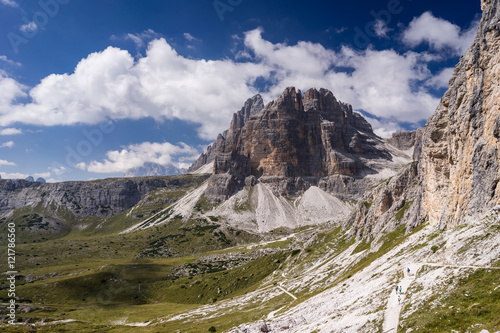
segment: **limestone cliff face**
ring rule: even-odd
[[[360,114],[353,112],[352,107],[337,100],[331,92],[325,89],[310,89],[304,95],[292,87],[286,89],[278,99],[270,103],[258,113],[250,116],[246,122],[238,121],[238,117],[234,117],[231,127],[222,142],[218,145],[214,162],[214,176],[210,178],[207,195],[211,201],[222,201],[228,198],[234,190],[245,184],[253,185],[256,179],[266,182],[272,179],[286,182],[276,187],[289,192],[306,190],[310,186],[309,182],[318,183],[318,178],[336,176],[362,177],[372,171],[369,166],[369,160],[382,160],[389,161],[393,158],[381,139],[374,134],[370,125]]]
[[[420,165],[423,184],[423,209],[431,222],[438,222],[444,227],[450,227],[467,220],[467,217],[479,214],[500,203],[500,190],[497,185],[500,178],[499,170],[500,126],[500,11],[499,0],[482,0],[483,16],[477,35],[471,47],[460,60],[450,81],[450,87],[442,99],[435,113],[429,120],[423,135],[422,146],[422,157]]]
[[[423,222],[421,214],[421,185],[418,179],[419,175],[418,162],[415,161],[402,169],[398,175],[387,180],[375,186],[364,194],[352,212],[350,219],[346,220],[344,226],[352,226],[351,231],[351,235],[355,235],[359,238],[377,238],[384,235],[383,230],[392,230],[404,222],[407,226],[408,231]]]
[[[408,230],[427,220],[431,223],[438,223],[440,228],[450,228],[471,219],[478,219],[489,210],[500,203],[500,189],[498,185],[500,178],[499,156],[500,140],[500,0],[482,0],[483,16],[477,35],[471,47],[462,57],[457,65],[449,87],[433,116],[429,119],[423,131],[421,140],[417,140],[414,157],[416,162],[406,168],[397,176],[366,193],[356,207],[347,225],[354,224],[353,232],[359,237],[377,237],[379,231],[387,226],[390,230],[405,222]]]
[[[218,149],[222,146],[229,134],[231,134],[235,131],[241,129],[251,116],[260,112],[264,107],[263,98],[258,94],[247,100],[241,110],[233,114],[233,117],[231,123],[230,128],[223,133],[219,134],[215,142],[208,146],[206,152],[202,153],[198,159],[193,163],[187,171],[189,173],[193,172],[205,165],[214,161],[217,154]]]
[[[76,216],[84,217],[89,216],[108,217],[119,213],[134,206],[147,194],[159,189],[169,187],[175,188],[200,183],[208,177],[199,177],[188,178],[161,177],[126,179],[108,179],[84,182],[44,183],[29,182],[24,180],[0,180],[0,216],[16,208],[41,205],[48,209],[64,207]]]
[[[413,149],[413,159],[418,160],[421,154],[423,127],[413,131],[404,131],[393,133],[391,138],[385,139],[386,142],[395,147],[401,150],[408,150]]]

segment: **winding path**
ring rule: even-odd
[[[395,292],[395,285],[392,289],[388,302],[387,308],[384,315],[383,333],[396,333],[399,322],[399,319],[401,308],[404,304],[407,290],[416,277],[416,274],[420,268],[424,265],[439,267],[465,268],[482,269],[500,269],[500,267],[474,266],[462,265],[450,265],[434,263],[415,263],[405,266],[405,274],[404,278],[397,285],[402,287],[403,293],[400,295]],[[410,269],[410,277],[406,272],[408,266]],[[400,296],[400,304],[398,301],[398,296]]]
[[[420,268],[423,264],[418,263],[405,266],[405,277],[397,285],[402,287],[402,295],[397,294],[395,290],[395,285],[392,289],[391,294],[389,298],[387,308],[384,316],[383,331],[385,333],[396,333],[399,321],[400,312],[406,296],[406,292],[410,285],[414,280],[416,276],[416,273]],[[410,270],[410,275],[406,274],[406,270],[409,266]],[[400,304],[398,301],[398,296],[400,296]]]
[[[280,285],[277,286],[277,287],[284,292],[290,296],[295,300],[297,299],[297,297],[288,291]]]
[[[443,267],[462,268],[483,269],[500,269],[500,267],[481,266],[477,266],[461,265],[451,265],[434,263],[430,263],[425,262],[420,264],[421,265],[425,265],[437,267]]]

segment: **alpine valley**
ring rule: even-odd
[[[249,98],[233,116],[231,123],[183,175],[156,176],[163,166],[147,165],[144,170],[131,170],[126,177],[82,182],[47,183],[23,180],[0,179],[0,246],[7,249],[9,224],[16,228],[16,325],[8,325],[8,307],[2,307],[2,332],[407,332],[500,332],[500,49],[500,0],[482,0],[483,15],[475,40],[457,64],[447,92],[424,128],[409,132],[398,132],[388,139],[379,138],[361,114],[324,87],[303,92],[290,86],[275,100],[265,105],[260,94]],[[2,278],[0,298],[7,305],[10,285]],[[9,272],[6,260],[1,260],[0,271]]]

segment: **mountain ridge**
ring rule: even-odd
[[[175,166],[172,164],[162,165],[157,163],[149,162],[145,162],[142,166],[134,168],[127,170],[123,177],[139,177],[162,176],[179,175],[186,172],[186,170]]]
[[[327,191],[338,187],[339,182],[345,183],[344,176],[348,178],[347,182],[354,183],[368,174],[375,174],[379,172],[379,165],[393,160],[393,154],[401,157],[406,155],[396,149],[389,149],[383,140],[374,134],[370,125],[360,114],[353,111],[350,105],[338,101],[331,92],[323,88],[319,90],[312,88],[303,94],[289,86],[278,99],[269,103],[259,112],[253,115],[241,126],[232,126],[223,139],[209,149],[214,161],[213,175],[210,179],[206,194],[208,199],[213,202],[224,201],[247,185],[253,186],[257,181],[271,183],[276,193],[280,195],[293,196],[304,192],[310,186],[320,186]],[[373,181],[367,181],[356,190],[359,192],[373,185]]]
[[[358,203],[350,220],[354,226],[358,237],[362,236],[362,230],[371,230],[362,237],[373,238],[381,228],[389,224],[395,229],[402,222],[395,220],[394,214],[404,208],[403,216],[400,220],[405,221],[408,231],[426,221],[437,224],[440,228],[445,229],[476,220],[500,203],[500,189],[497,185],[500,179],[499,157],[500,139],[500,88],[499,77],[500,59],[498,51],[500,47],[500,8],[498,0],[482,1],[484,13],[475,39],[468,51],[462,56],[456,67],[448,89],[441,100],[434,114],[430,117],[417,142],[414,156],[415,162],[403,170],[400,175],[389,180],[386,186],[377,187],[363,196],[362,202],[371,202],[369,209]]]

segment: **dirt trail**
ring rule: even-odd
[[[393,333],[397,332],[397,328],[399,323],[399,319],[401,308],[404,304],[407,290],[416,277],[418,270],[424,265],[436,267],[466,268],[481,269],[500,269],[500,267],[474,266],[464,265],[451,265],[435,263],[428,263],[425,262],[421,263],[415,263],[405,266],[405,276],[397,285],[402,287],[402,294],[396,293],[395,286],[392,290],[388,302],[387,308],[384,316],[383,333]],[[410,267],[410,275],[407,274],[407,268]],[[398,303],[398,297],[399,296],[400,300]]]
[[[500,269],[500,267],[479,266],[474,266],[466,265],[460,266],[462,265],[452,265],[433,263],[429,263],[423,262],[425,263],[421,263],[421,265],[425,265],[437,267],[443,267],[462,268],[483,269]]]
[[[297,299],[297,297],[288,291],[280,285],[278,285],[277,288],[278,288],[290,296],[295,300]]]
[[[392,289],[391,294],[389,298],[387,308],[384,316],[383,331],[384,333],[388,332],[393,333],[397,332],[397,330],[401,308],[404,304],[406,292],[410,285],[414,281],[417,272],[420,268],[423,265],[419,263],[410,264],[404,267],[404,278],[397,285],[402,287],[402,293],[396,293],[395,286]],[[410,276],[407,272],[407,268],[410,268]],[[398,302],[398,296],[401,299]]]

